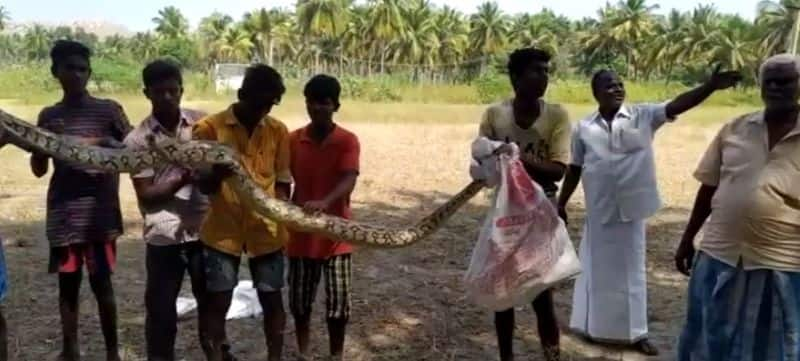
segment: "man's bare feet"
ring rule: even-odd
[[[233,355],[231,351],[231,346],[227,344],[223,344],[222,347],[222,353],[223,361],[238,361],[238,359],[234,356]]]
[[[543,348],[544,356],[545,354],[545,360],[548,361],[560,361],[560,347],[557,345],[553,346],[547,346]]]
[[[78,353],[68,353],[61,351],[63,352],[59,353],[55,360],[58,361],[80,361],[81,359],[80,354]]]

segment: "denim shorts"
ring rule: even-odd
[[[225,292],[232,291],[239,282],[238,276],[241,257],[228,254],[204,245],[203,253],[207,286],[207,292]],[[260,292],[273,292],[280,291],[285,285],[285,258],[282,250],[247,259],[254,286]]]

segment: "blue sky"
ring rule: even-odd
[[[123,25],[134,31],[148,30],[153,27],[151,20],[160,8],[171,5],[178,7],[189,19],[194,27],[203,16],[217,10],[237,18],[245,12],[256,8],[278,6],[293,7],[295,0],[175,0],[171,1],[159,0],[3,0],[2,4],[10,13],[13,21],[71,22],[77,20],[103,20]],[[572,18],[581,18],[585,16],[594,16],[597,10],[605,4],[607,0],[495,0],[508,13],[535,12],[545,7]],[[687,10],[696,7],[698,3],[715,5],[718,10],[729,13],[737,13],[748,19],[753,18],[758,0],[668,0],[658,1],[650,0],[649,4],[658,4],[660,8],[659,12],[665,12],[672,8]],[[432,0],[437,4],[447,4],[466,12],[472,12],[483,0]]]

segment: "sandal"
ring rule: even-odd
[[[634,346],[636,350],[648,356],[656,356],[660,353],[655,346],[646,339],[643,339],[636,343]]]

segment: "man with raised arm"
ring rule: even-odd
[[[594,342],[626,344],[647,355],[658,355],[658,350],[648,341],[646,272],[645,263],[645,221],[660,208],[661,203],[657,187],[652,141],[657,130],[686,111],[700,104],[714,92],[735,85],[741,77],[737,72],[719,72],[718,67],[706,83],[683,94],[668,102],[659,104],[626,104],[623,81],[612,71],[602,70],[593,75],[591,87],[599,109],[578,122],[573,129],[571,160],[558,203],[562,218],[567,219],[565,207],[581,179],[586,200],[586,216],[579,254],[583,271],[575,282],[570,328]]]

